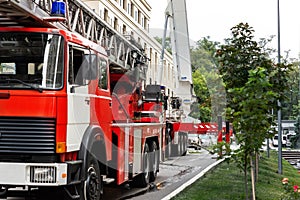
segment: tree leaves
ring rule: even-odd
[[[193,73],[193,79],[194,89],[195,93],[198,98],[199,107],[199,117],[202,122],[206,122],[217,121],[217,116],[221,114],[224,111],[226,95],[223,82],[218,72],[218,61],[216,57],[215,58],[216,49],[219,43],[217,42],[210,41],[208,36],[207,38],[203,38],[197,42],[197,46],[191,50],[191,58]]]
[[[219,69],[225,85],[227,93],[227,110],[226,108],[227,119],[231,120],[236,131],[240,147],[237,153],[234,157],[238,165],[243,169],[245,173],[251,163],[249,158],[259,151],[265,139],[270,137],[270,131],[273,121],[273,117],[271,111],[275,107],[277,100],[284,100],[284,92],[288,86],[287,81],[291,65],[286,62],[279,64],[274,64],[270,57],[270,50],[265,48],[266,40],[259,42],[254,41],[254,29],[246,23],[240,23],[231,29],[232,33],[232,38],[226,39],[226,44],[220,46],[220,49],[217,50],[216,56],[219,60]]]

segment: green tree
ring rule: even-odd
[[[300,108],[300,100],[298,100],[298,104],[297,105],[293,105],[293,117],[296,121],[295,125],[294,123],[295,128],[295,132],[296,134],[290,138],[291,146],[293,148],[299,148],[300,145],[299,144],[300,140],[299,142],[300,136],[300,112],[299,114]]]
[[[254,166],[252,161],[256,158],[260,148],[265,138],[271,138],[269,130],[272,123],[272,116],[270,111],[274,108],[278,100],[284,100],[283,92],[288,86],[286,81],[290,66],[289,64],[285,63],[274,65],[270,57],[271,50],[265,49],[266,39],[259,42],[254,41],[254,29],[246,23],[240,23],[232,28],[232,37],[225,40],[226,44],[220,46],[216,55],[220,63],[219,67],[227,92],[227,110],[226,108],[227,117],[233,124],[236,131],[240,147],[235,153],[235,159],[237,164],[244,172],[246,197],[248,200],[248,169],[251,168],[252,192],[253,197],[255,200]]]
[[[288,82],[289,88],[285,92],[286,99],[282,102],[282,119],[291,120],[296,120],[299,115],[300,106],[299,101],[300,87],[299,89],[300,84],[299,75],[299,62],[292,60],[291,61],[293,64],[292,68],[294,69],[289,73],[288,78]]]
[[[191,105],[191,113],[188,115],[194,118],[199,119],[203,122],[217,121],[217,116],[222,114],[224,112],[225,102],[226,95],[223,82],[219,75],[217,66],[218,64],[217,60],[214,55],[219,44],[218,42],[211,41],[209,37],[205,37],[196,42],[196,46],[190,50],[192,69],[192,73],[194,89],[196,95],[198,100]],[[166,40],[166,47],[167,51],[171,53],[171,46],[170,39],[169,36]],[[160,43],[162,43],[162,38],[156,37],[154,38]]]
[[[207,87],[206,81],[204,77],[204,76],[201,75],[200,70],[196,70],[192,75],[193,79],[194,90],[197,97],[197,102],[193,103],[191,107],[191,111],[190,116],[198,119],[202,121],[203,122],[207,122],[211,121],[211,103],[209,91]]]
[[[300,136],[300,114],[296,119],[296,123],[294,124],[295,126],[295,132],[296,134],[290,138],[291,146],[293,148],[299,148],[299,144],[298,143]]]
[[[205,37],[198,41],[197,41],[196,45],[191,51],[191,59],[193,74],[193,79],[194,89],[195,93],[198,98],[198,107],[201,121],[206,122],[217,121],[217,116],[222,114],[224,111],[225,103],[225,92],[224,85],[220,76],[218,72],[218,64],[217,60],[214,55],[219,44],[218,42],[209,41],[209,37]]]

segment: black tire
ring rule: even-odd
[[[151,144],[150,153],[151,151],[150,156],[151,154],[150,161],[150,174],[149,181],[151,182],[155,181],[155,180],[157,176],[157,174],[159,170],[159,150],[156,142],[154,141],[152,141]]]
[[[178,144],[178,156],[181,156],[183,153],[183,136],[180,132],[178,138],[179,139]]]
[[[181,143],[182,145],[181,139],[182,141],[181,135],[182,134],[178,133],[178,142],[177,144],[173,144],[171,145],[172,147],[172,151],[171,155],[174,156],[181,156],[182,148]]]
[[[142,156],[143,161],[143,165],[142,168],[143,172],[136,177],[135,184],[138,187],[144,187],[148,186],[148,185],[150,181],[150,152],[149,147],[147,143],[145,143],[143,157]]]
[[[80,199],[83,200],[99,200],[103,198],[103,185],[101,177],[100,169],[99,164],[96,158],[90,153],[88,153],[87,160],[87,168],[85,172],[83,173],[86,173],[86,178],[81,185],[81,195]]]
[[[187,136],[188,135],[184,134],[182,136],[183,141],[181,142],[183,143],[182,146],[182,156],[185,156],[187,153]]]
[[[7,196],[8,188],[9,187],[0,185],[0,197],[2,198],[6,198]]]
[[[171,156],[172,149],[171,138],[169,134],[166,138],[166,143],[165,156],[166,158],[170,158]]]

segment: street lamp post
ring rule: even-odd
[[[278,102],[278,174],[282,174],[282,138],[281,121],[281,103],[279,99]],[[279,0],[277,0],[277,16],[278,34],[278,67],[280,67],[281,61],[280,43],[280,11]],[[280,76],[280,73],[279,74]]]

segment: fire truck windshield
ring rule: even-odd
[[[0,89],[36,89],[39,91],[46,89],[60,89],[63,85],[63,68],[64,64],[63,51],[63,37],[59,35],[45,33],[23,32],[0,32]]]

